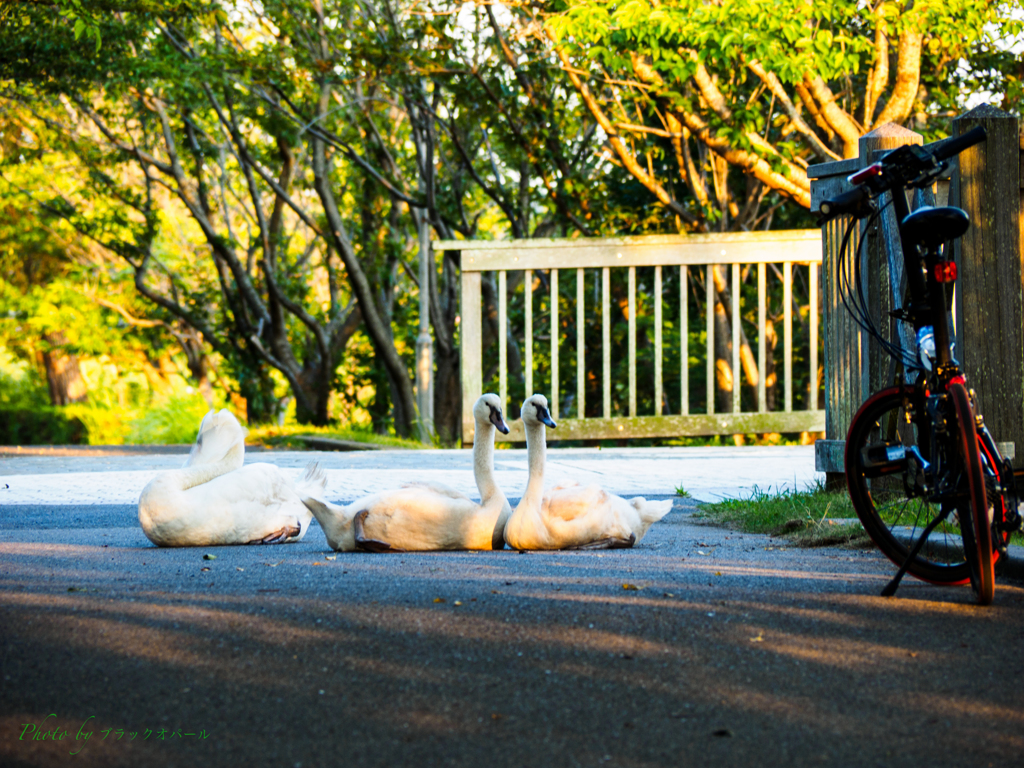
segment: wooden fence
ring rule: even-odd
[[[1024,270],[1022,266],[1024,223],[1021,219],[1024,161],[1017,117],[983,105],[953,120],[953,135],[962,135],[977,125],[986,126],[988,141],[964,152],[932,189],[916,191],[911,207],[952,204],[967,210],[973,226],[953,250],[958,272],[952,317],[956,342],[954,354],[960,360],[992,434],[1011,457],[1017,446],[1024,448]],[[816,443],[816,468],[838,480],[842,473],[846,431],[857,408],[873,392],[893,383],[897,368],[877,343],[855,325],[842,304],[839,287],[842,276],[839,247],[850,218],[844,217],[825,226],[822,236],[824,291],[823,308],[826,438]],[[897,226],[891,205],[869,230],[863,223],[853,233],[851,248],[867,240],[859,254],[864,291],[872,314],[885,338],[917,353],[913,333],[907,324],[890,320],[888,312],[900,308],[905,284]],[[823,200],[849,189],[848,175],[876,161],[880,154],[907,143],[922,144],[922,136],[890,123],[860,138],[859,157],[810,167],[812,210]],[[844,263],[850,270],[852,257]]]
[[[603,239],[492,241],[437,241],[433,249],[461,251],[461,354],[463,445],[472,444],[474,428],[471,408],[482,391],[484,374],[482,278],[489,272],[497,275],[498,390],[508,413],[508,332],[523,340],[525,392],[533,393],[535,376],[533,311],[535,272],[547,275],[550,333],[546,392],[559,428],[549,433],[548,440],[686,436],[748,433],[822,431],[826,413],[817,407],[820,231],[814,230],[681,236],[655,236]],[[708,271],[718,265],[728,265],[731,271],[732,411],[715,413],[715,339],[714,321],[715,287]],[[679,353],[679,414],[663,415],[664,312],[663,276],[668,269],[679,270],[679,338],[686,341]],[[797,268],[807,270],[810,331],[808,372],[812,385],[807,410],[793,411],[793,273]],[[741,323],[741,265],[757,270],[757,320],[750,336],[757,339],[757,410],[741,412]],[[768,272],[774,264],[783,282],[783,409],[768,411],[766,399]],[[611,282],[615,270],[625,270],[629,289],[624,313],[628,319],[628,391],[623,415],[616,415],[612,403]],[[704,278],[706,335],[705,412],[690,413],[689,289],[691,269]],[[576,278],[575,309],[576,390],[572,407],[575,418],[559,418],[563,391],[559,368],[559,347],[573,345],[563,334],[559,316],[559,281],[565,272]],[[653,305],[653,369],[637,371],[637,269],[653,268],[653,288],[646,300]],[[586,416],[587,377],[596,377],[598,372],[586,370],[585,316],[599,311],[602,321],[601,416]],[[508,274],[523,271],[524,300],[522,333],[509,327]],[[652,413],[638,413],[638,375],[653,377]],[[587,270],[593,270],[591,284],[600,275],[600,301],[586,302]],[[524,441],[522,421],[515,421],[510,434],[501,440]]]

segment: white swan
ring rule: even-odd
[[[521,411],[525,429],[528,454],[528,481],[524,495],[506,524],[505,539],[511,548],[522,550],[597,549],[630,547],[641,540],[651,525],[664,517],[672,508],[672,500],[648,501],[641,497],[628,500],[609,494],[597,486],[570,486],[556,488],[545,494],[543,489],[546,454],[545,425],[552,428],[556,426],[549,414],[547,399],[542,395],[535,394],[525,401]]]
[[[438,483],[409,483],[399,489],[382,492],[344,506],[327,503],[315,495],[303,498],[323,529],[332,549],[343,551],[363,550],[374,551],[487,550],[504,548],[503,530],[511,509],[504,494],[495,482],[493,474],[494,433],[496,428],[506,435],[509,430],[503,419],[500,399],[495,394],[485,394],[474,404],[476,431],[473,449],[474,475],[481,498],[479,504],[458,492]]]
[[[315,464],[310,465],[297,485],[274,464],[258,463],[243,466],[245,430],[227,409],[208,413],[202,420],[196,442],[183,469],[165,471],[149,482],[142,492],[139,503],[139,520],[145,534],[157,546],[202,546],[259,543],[275,543],[301,539],[305,534],[312,516],[299,495],[311,493],[323,488],[325,477]]]

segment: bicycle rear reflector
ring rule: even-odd
[[[865,183],[869,180],[883,175],[883,164],[880,162],[873,164],[854,174],[848,177],[848,181],[855,185],[861,185]]]
[[[936,263],[934,267],[934,273],[936,281],[942,283],[955,281],[957,274],[957,268],[955,262],[949,261]]]

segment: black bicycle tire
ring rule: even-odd
[[[971,581],[976,593],[979,605],[990,605],[994,598],[994,565],[991,526],[988,514],[988,504],[974,414],[965,386],[955,380],[948,385],[947,390],[957,416],[959,437],[959,447],[968,479],[971,509],[971,531],[961,520],[961,528],[964,541],[964,549],[972,577]]]
[[[860,407],[851,422],[847,437],[845,455],[845,467],[848,491],[856,513],[868,535],[881,552],[900,567],[909,555],[910,549],[905,542],[896,536],[877,510],[860,463],[861,450],[867,443],[867,439],[878,418],[900,407],[904,400],[920,397],[912,387],[890,387],[874,394]],[[968,584],[970,580],[970,571],[967,561],[949,564],[933,562],[922,551],[908,566],[908,572],[917,578],[930,583],[947,586]]]

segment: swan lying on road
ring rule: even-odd
[[[301,539],[305,534],[312,516],[300,497],[322,490],[326,478],[315,464],[311,464],[297,485],[274,464],[258,463],[243,466],[245,430],[231,413],[225,409],[218,412],[209,412],[202,420],[196,442],[183,469],[165,471],[153,479],[142,491],[139,503],[139,519],[145,535],[158,546],[202,546],[259,543],[277,543]]]
[[[534,394],[524,402],[521,413],[525,428],[528,458],[528,482],[523,497],[505,526],[505,539],[511,548],[523,550],[594,549],[631,547],[642,539],[651,524],[661,519],[671,510],[672,500],[648,501],[641,497],[628,500],[609,494],[597,486],[572,486],[556,488],[544,495],[543,487],[546,452],[545,425],[552,428],[556,426],[550,416],[546,397]]]
[[[359,549],[371,551],[491,550],[504,548],[502,533],[511,508],[504,494],[494,481],[493,460],[495,428],[507,435],[508,428],[503,419],[500,399],[495,394],[486,394],[478,399],[473,410],[476,428],[473,450],[474,475],[481,498],[480,504],[443,485],[434,483],[410,483],[397,490],[385,491],[344,506],[329,504],[313,494],[302,498],[324,530],[329,545],[335,550],[350,551]]]

